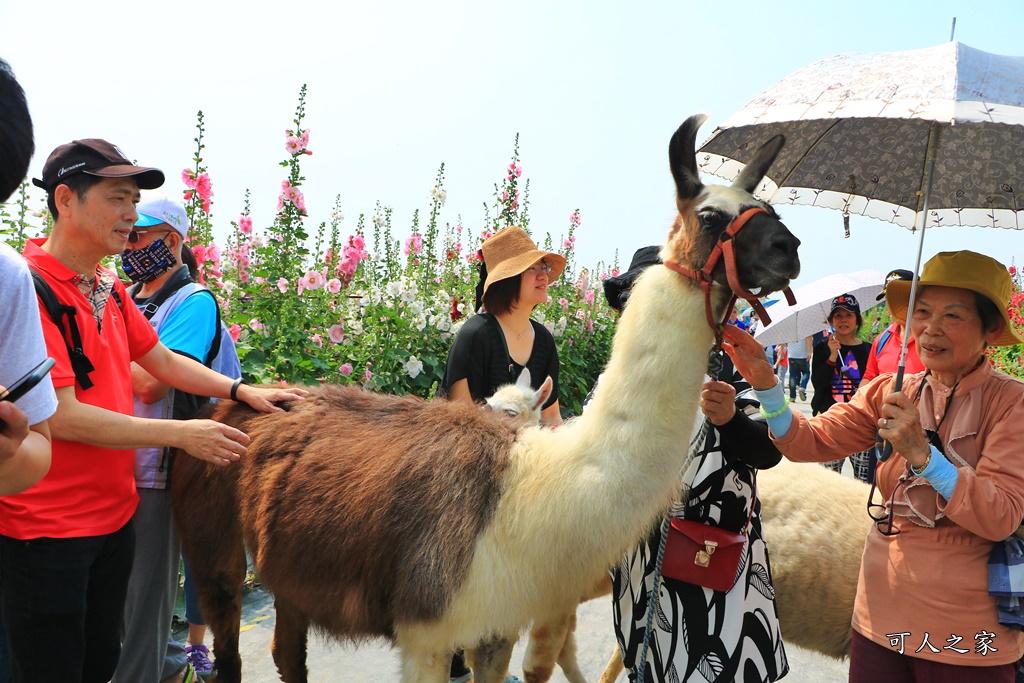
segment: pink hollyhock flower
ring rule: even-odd
[[[277,287],[282,294],[288,292],[288,280],[282,276],[277,283]]]
[[[341,325],[336,324],[330,327],[328,333],[330,339],[333,343],[338,344],[342,342],[344,338],[344,334],[343,329]]]
[[[258,331],[264,329],[265,326],[263,324],[258,318],[254,318],[249,321],[248,326],[254,331]]]
[[[302,144],[300,140],[292,135],[288,135],[286,139],[285,148],[288,153],[294,155],[299,154],[302,150]]]
[[[265,280],[266,279],[261,276],[257,276],[255,279],[256,284],[261,285],[265,284]]]
[[[200,198],[207,201],[212,195],[212,185],[208,174],[204,173],[197,176],[196,179],[195,189]]]
[[[251,217],[247,215],[242,215],[239,219],[238,223],[240,231],[246,234],[250,234],[252,230],[253,223]]]
[[[575,317],[581,320],[585,319],[586,315],[584,310],[582,309],[578,309],[575,313]]]
[[[191,190],[184,192],[183,197],[184,201],[188,202],[191,201],[193,196],[194,196],[194,192]]]
[[[318,290],[324,287],[326,283],[326,278],[321,272],[315,271],[309,271],[305,276],[306,287],[311,290]]]
[[[563,297],[558,298],[558,303],[562,306],[565,311],[568,311],[569,303],[567,299]]]
[[[319,348],[323,346],[323,340],[322,336],[318,333],[311,335],[310,339],[315,345]]]
[[[234,342],[238,342],[240,334],[242,328],[239,324],[235,323],[229,328],[229,332]]]
[[[589,304],[593,304],[595,297],[595,293],[593,289],[588,289],[584,296],[585,303]]]
[[[184,185],[191,189],[196,189],[196,177],[194,171],[191,169],[187,168],[183,169],[181,178]]]
[[[1012,276],[1016,275],[1017,270],[1016,267],[1011,265],[1008,269],[1009,274]]]
[[[196,261],[200,264],[206,261],[207,257],[207,247],[200,244],[198,244],[192,247],[192,252],[195,257]]]
[[[419,254],[422,249],[422,236],[415,233],[405,240],[405,244],[404,253],[408,256],[414,256]]]
[[[351,363],[345,363],[339,367],[339,373],[345,377],[349,377],[353,372],[354,369]]]
[[[327,288],[330,293],[335,294],[339,293],[342,288],[342,283],[338,278],[333,278],[327,281]]]

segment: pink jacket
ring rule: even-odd
[[[881,499],[895,501],[896,523],[902,533],[887,538],[870,525],[863,556],[853,619],[854,630],[875,642],[904,654],[957,665],[986,666],[1016,662],[1024,652],[1024,633],[998,625],[995,599],[988,594],[987,560],[994,543],[1008,537],[1024,519],[1024,383],[995,371],[987,361],[962,379],[954,392],[923,372],[905,378],[903,393],[913,399],[925,381],[920,397],[921,423],[927,430],[943,420],[939,431],[948,459],[959,468],[959,478],[950,501],[946,501],[922,478],[914,476],[898,452],[878,467],[876,476]],[[794,423],[784,438],[774,440],[781,451],[794,461],[830,461],[873,445],[883,397],[892,391],[894,375],[886,374],[862,384],[850,403],[834,405],[829,411],[811,419],[794,412]]]

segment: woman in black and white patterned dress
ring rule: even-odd
[[[760,502],[755,500],[756,470],[774,467],[783,457],[769,440],[767,427],[757,411],[759,404],[741,393],[749,387],[736,374],[737,383],[707,382],[702,392],[701,407],[712,423],[701,451],[695,456],[682,480],[692,482],[684,518],[710,523],[738,533],[751,517],[748,538],[738,580],[728,593],[662,577],[644,673],[644,682],[762,682],[779,680],[789,671],[780,631],[769,562],[759,512]],[[631,551],[613,571],[613,611],[616,637],[632,682],[644,639],[649,593],[652,584],[660,538],[660,523],[648,538]],[[636,264],[605,289],[611,305],[620,307],[637,273],[651,263]],[[733,366],[726,357],[722,377],[734,378]],[[751,501],[756,507],[750,516]]]

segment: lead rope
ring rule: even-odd
[[[640,658],[634,668],[636,683],[644,683],[644,672],[648,654],[656,606],[659,600],[662,577],[662,569],[671,517],[670,511],[665,513],[660,530],[660,537],[652,584],[648,599],[643,641]],[[705,440],[710,426],[710,420],[705,417],[698,432],[690,442],[688,455],[680,469],[680,481]],[[709,353],[708,366],[708,374],[712,380],[717,379],[723,365],[720,354],[722,341],[721,325],[717,327],[716,334],[716,342]],[[683,509],[685,515],[685,503],[689,498],[689,487],[685,481],[681,481],[680,499],[683,503]]]

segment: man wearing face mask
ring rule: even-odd
[[[122,653],[113,679],[114,683],[140,681],[182,681],[192,683],[198,673],[187,659],[185,648],[170,636],[178,579],[180,543],[172,517],[168,487],[173,448],[135,448],[135,479],[140,501],[133,520],[136,536],[136,550],[125,607]],[[242,374],[230,335],[222,331],[216,300],[207,288],[194,282],[189,268],[182,260],[189,248],[185,243],[189,224],[183,204],[156,192],[143,191],[137,209],[139,217],[121,256],[122,267],[134,284],[127,290],[136,306],[149,320],[164,345],[172,351],[198,361],[235,380]],[[160,381],[134,362],[131,366],[135,417],[190,419],[208,399],[180,391]]]

